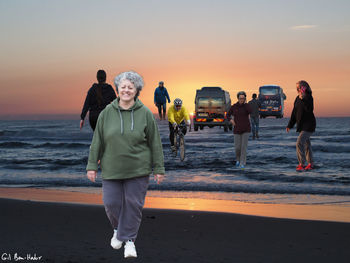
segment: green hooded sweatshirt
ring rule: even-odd
[[[119,107],[119,99],[115,99],[112,103],[107,106],[99,115],[92,141],[86,170],[98,170],[98,160],[102,160],[100,164],[102,172],[102,179],[124,179],[150,175],[153,167],[153,174],[164,174],[164,160],[161,140],[156,122],[152,113],[138,98],[132,107],[126,110]]]

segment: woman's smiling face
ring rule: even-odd
[[[126,102],[128,102],[133,101],[137,93],[137,91],[133,83],[130,81],[126,79],[125,79],[121,81],[119,86],[118,89],[118,93],[121,101]]]

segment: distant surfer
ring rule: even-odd
[[[116,98],[116,95],[112,86],[106,83],[106,72],[103,70],[98,70],[97,75],[97,79],[98,83],[94,83],[88,92],[85,101],[81,114],[80,129],[82,129],[84,125],[84,120],[88,111],[89,111],[89,122],[92,129],[94,131],[96,126],[97,120],[100,113],[106,106]]]
[[[303,80],[297,82],[297,91],[298,95],[295,100],[293,109],[290,120],[286,129],[287,133],[297,123],[297,131],[299,134],[296,144],[296,150],[297,156],[299,163],[296,169],[297,171],[310,170],[314,168],[314,164],[310,138],[315,130],[316,126],[316,120],[313,112],[314,106],[311,88],[307,82]],[[304,165],[307,160],[308,165],[304,166]]]

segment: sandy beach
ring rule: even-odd
[[[127,261],[142,262],[347,262],[350,257],[348,242],[350,238],[350,223],[309,220],[300,220],[244,215],[231,213],[145,208],[142,223],[136,244],[139,258]],[[43,191],[28,189],[33,195],[21,196],[18,189],[18,199],[26,199],[22,200],[7,199],[12,197],[4,198],[6,188],[2,188],[0,203],[1,215],[0,220],[1,254],[3,262],[10,262],[9,255],[13,262],[15,254],[24,258],[30,253],[32,260],[24,262],[124,262],[123,250],[113,250],[109,244],[112,232],[102,205],[92,202],[97,199],[90,194],[75,193],[63,195],[59,192],[62,198],[81,198],[80,202],[70,203],[57,197],[57,191],[48,189],[57,200],[54,203],[46,192],[46,199],[52,202],[35,201],[41,193],[44,199]]]

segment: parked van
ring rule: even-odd
[[[206,126],[211,128],[215,126],[223,126],[226,133],[230,128],[232,131],[232,124],[227,120],[226,114],[231,106],[231,101],[229,93],[220,87],[203,87],[196,91],[195,104],[195,112],[193,117],[194,129],[197,132],[199,127],[201,130]]]
[[[283,118],[284,112],[284,100],[286,100],[286,96],[283,92],[283,90],[280,86],[274,85],[264,85],[259,88],[259,94],[258,98],[261,104],[261,107],[259,111],[260,118],[265,118],[269,116],[274,116],[277,118]]]

